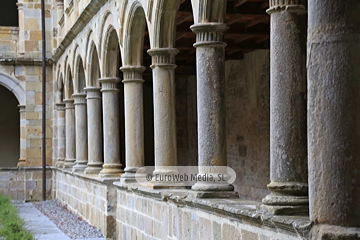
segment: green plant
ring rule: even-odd
[[[10,199],[6,196],[2,195],[0,195],[0,239],[3,238],[7,240],[35,240],[35,239],[31,233],[24,228],[24,223],[22,219],[18,216],[17,208],[13,206]]]

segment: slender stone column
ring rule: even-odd
[[[139,168],[144,166],[144,132],[143,109],[143,81],[142,74],[146,68],[142,66],[129,66],[120,68],[124,75],[124,81],[123,79],[124,87],[125,109],[125,131],[126,163],[125,173],[121,177],[123,182],[130,182],[135,181],[135,173]]]
[[[308,136],[310,219],[317,225],[313,226],[311,239],[360,239],[360,129],[360,90],[359,86],[360,72],[360,43],[359,39],[360,33],[360,2],[356,0],[343,1],[339,0],[322,1],[318,0],[311,0],[308,5],[309,18],[308,37]]]
[[[102,147],[103,147],[102,134],[102,101],[100,89],[102,88],[94,87],[87,87],[85,89],[87,93],[87,108],[88,130],[88,166],[85,170],[85,174],[98,174],[102,170],[103,160],[103,156]]]
[[[20,167],[25,167],[26,165],[26,128],[25,109],[26,105],[18,105],[18,106],[20,109],[20,149],[20,156],[19,161],[17,166]]]
[[[66,129],[66,157],[65,161],[64,168],[71,168],[74,166],[75,162],[75,132],[75,116],[74,103],[73,105],[74,100],[72,99],[64,99],[63,101],[65,104],[65,109]]]
[[[152,56],[153,82],[154,106],[154,120],[155,152],[155,169],[154,174],[167,174],[175,172],[167,167],[177,165],[177,152],[176,129],[175,86],[175,56],[179,51],[173,48],[163,48],[159,49],[151,49],[147,52]]]
[[[204,175],[213,176],[216,180],[220,170],[212,167],[227,166],[225,119],[225,106],[224,85],[225,67],[224,69],[225,54],[224,49],[226,45],[223,41],[223,34],[228,28],[227,24],[214,22],[212,23],[201,23],[191,26],[191,30],[196,33],[197,40],[193,47],[196,47],[197,69],[197,95],[198,117],[198,138],[199,174]],[[236,192],[231,192],[234,188],[233,186],[222,182],[218,184],[211,181],[197,182],[191,189],[198,191],[211,191],[209,196],[219,195],[219,197],[226,197],[235,196]],[[230,191],[230,194],[226,194],[222,191]],[[205,193],[200,197],[207,197]]]
[[[119,124],[119,90],[117,86],[121,79],[113,77],[114,78],[103,78],[98,81],[103,85],[101,90],[103,98],[103,125],[104,147],[104,160],[103,169],[100,173],[100,177],[119,177],[123,171],[121,168],[123,166],[120,162],[120,147]]]
[[[87,114],[86,97],[86,93],[79,93],[73,94],[75,109],[75,113],[76,135],[76,161],[73,167],[73,171],[78,172],[84,171],[87,166],[88,158],[88,153],[87,130]]]
[[[56,103],[57,117],[57,140],[58,148],[57,161],[55,166],[60,168],[64,167],[65,161],[65,147],[66,143],[65,126],[65,104],[63,103]]]
[[[270,1],[270,7],[267,12],[271,15],[271,41],[270,54],[271,58],[270,63],[271,70],[270,81],[270,183],[267,187],[272,192],[262,200],[263,203],[262,208],[273,214],[280,215],[308,215],[308,209],[307,148],[307,134],[306,123],[307,119],[306,100],[306,43],[307,19],[306,0],[297,0],[295,5],[293,1]]]

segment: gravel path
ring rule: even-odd
[[[80,217],[78,215],[74,214],[66,209],[66,207],[62,206],[58,200],[47,200],[49,201],[34,203],[35,207],[56,224],[59,229],[72,239],[98,238],[103,238],[101,231],[94,227],[89,224]]]

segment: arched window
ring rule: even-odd
[[[17,0],[2,0],[0,4],[0,26],[19,26],[18,19],[18,8],[16,4],[17,2]]]

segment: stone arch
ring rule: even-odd
[[[103,74],[102,77],[119,77],[119,66],[121,66],[120,52],[120,48],[118,36],[117,32],[114,27],[111,25],[107,28],[106,34],[106,38],[103,46],[102,61],[103,64],[101,73]]]
[[[194,23],[202,23],[213,22],[222,23],[225,21],[226,15],[226,8],[227,0],[215,0],[211,1],[205,0],[191,0],[192,4],[194,19]]]
[[[129,14],[127,20],[125,29],[128,30],[124,33],[123,56],[123,60],[124,66],[142,66],[143,55],[144,35],[146,23],[146,17],[145,12],[142,6],[139,2],[135,2],[130,6]]]
[[[1,72],[0,73],[0,85],[4,86],[6,88],[15,95],[19,103],[19,105],[25,105],[26,103],[26,93],[22,86],[21,85],[19,80],[5,73]]]
[[[74,88],[73,79],[71,71],[70,65],[68,64],[66,72],[65,89],[65,99],[72,99],[72,95],[74,92]]]
[[[86,80],[84,66],[83,61],[80,55],[77,55],[75,63],[75,68],[74,66],[75,72],[75,82],[74,87],[75,93],[84,93],[85,91],[86,84]]]
[[[157,11],[154,11],[153,14],[154,21],[153,26],[154,26],[153,33],[153,48],[173,48],[175,45],[176,26],[177,16],[177,12],[179,8],[181,1],[179,0],[158,0],[156,3],[156,7]]]
[[[94,42],[93,41],[90,45],[89,49],[88,58],[88,70],[89,68],[87,80],[87,86],[95,87],[99,87],[100,85],[98,81],[97,81],[101,76],[101,75],[98,52],[96,46]]]

